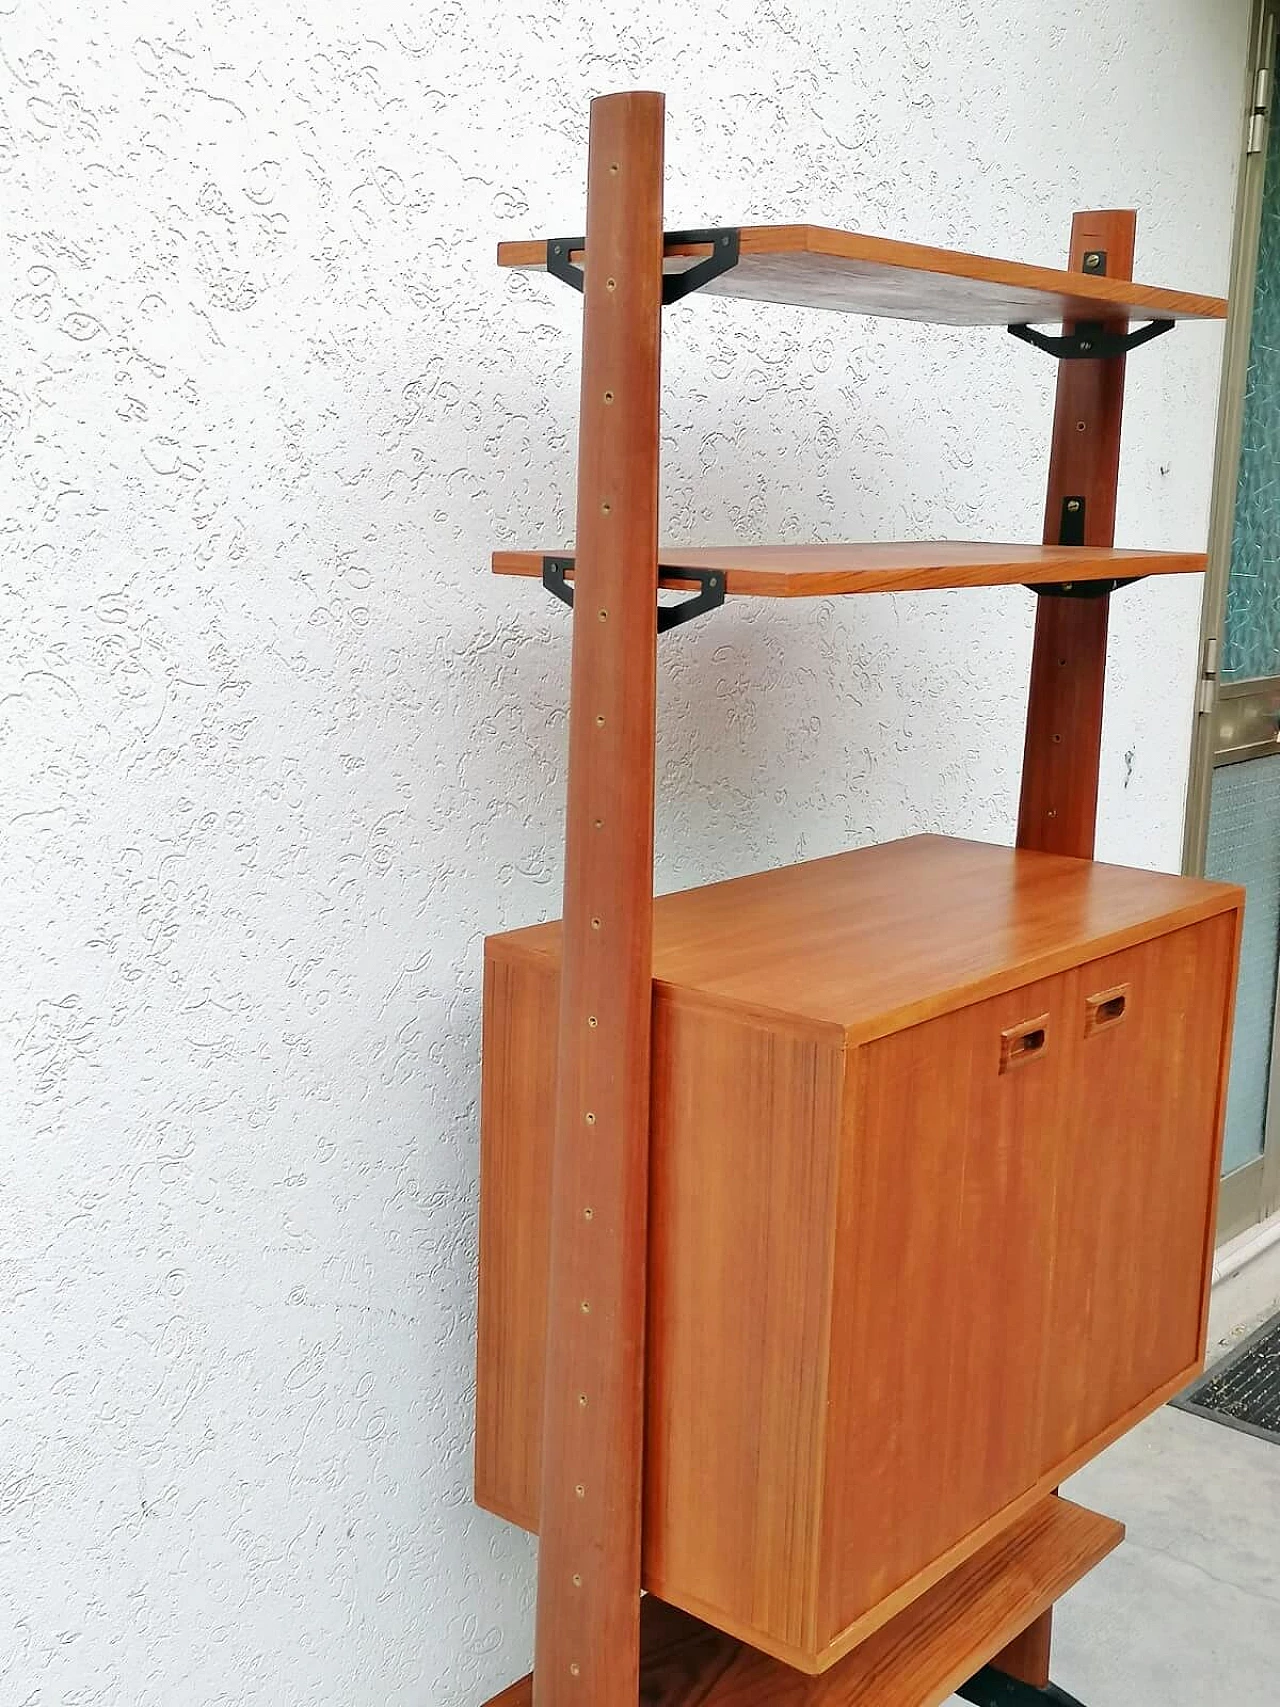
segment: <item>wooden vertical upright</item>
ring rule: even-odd
[[[1051,595],[1038,598],[1026,727],[1017,846],[1091,859],[1095,841],[1110,596],[1079,598]],[[1113,546],[1125,375],[1124,355],[1095,360],[1079,359],[1059,363],[1043,534],[1044,543]],[[1073,271],[1132,279],[1137,214],[1131,210],[1076,213],[1073,220],[1068,266]],[[993,1666],[1040,1688],[1048,1684],[1052,1626],[1051,1607],[994,1659]],[[1107,324],[1107,330],[1125,330],[1125,321]]]
[[[663,96],[635,91],[596,99],[590,119],[564,901],[564,931],[550,1245],[534,1707],[634,1707],[638,1699],[641,1511],[651,993],[660,339],[663,255]]]
[[[1109,606],[1109,597],[1041,596],[1038,603],[1030,687],[1017,841],[1019,847],[1091,858],[1095,834]],[[1113,545],[1125,364],[1123,356],[1063,361],[1059,366],[1043,538],[1046,544]],[[1068,265],[1072,271],[1131,279],[1137,214],[1122,210],[1075,214]],[[1107,323],[1107,330],[1123,330],[1128,322]]]

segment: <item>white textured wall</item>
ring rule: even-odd
[[[1246,1],[733,0],[638,9],[615,1],[0,2],[1,458],[0,707],[4,971],[0,983],[0,1702],[18,1707],[470,1707],[523,1667],[530,1639],[531,1544],[469,1506],[480,935],[557,908],[568,620],[539,589],[486,576],[492,545],[563,541],[572,513],[578,298],[494,269],[497,236],[580,230],[587,97],[620,86],[669,92],[669,224],[804,218],[1058,263],[1073,207],[1140,204],[1139,277],[1214,291],[1226,281]],[[1016,591],[726,611],[664,642],[659,827],[663,887],[925,827],[1009,835],[1032,600]],[[1038,537],[1052,365],[1004,338],[697,299],[666,316],[666,532],[696,541],[886,535]],[[1102,846],[1111,857],[1173,866],[1179,840],[1198,590],[1176,582],[1117,599]],[[1190,328],[1133,359],[1120,542],[1194,546],[1204,538],[1220,334]]]

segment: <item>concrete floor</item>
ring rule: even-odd
[[[1061,1602],[1055,1613],[1054,1681],[1089,1707],[1280,1707],[1280,1446],[1165,1407],[1064,1486],[1064,1494],[1126,1522],[1126,1541]],[[1216,1286],[1211,1324],[1212,1360],[1280,1306],[1279,1245],[1237,1276]]]

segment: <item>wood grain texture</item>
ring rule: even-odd
[[[1059,1481],[1188,1380],[1203,1345],[1203,1281],[1220,1118],[1222,1028],[1241,892],[1228,886],[926,836],[659,899],[655,906],[648,1423],[643,1584],[653,1592],[807,1674],[825,1672],[1047,1496]],[[535,1026],[486,1018],[486,1071],[481,1198],[519,1177],[533,1182],[550,1142],[500,1114],[519,1084],[531,1108],[550,1108],[549,1068]],[[482,1504],[536,1526],[538,1414],[527,1355],[518,1381],[481,1364],[501,1396],[478,1403],[488,1431]],[[1093,1062],[1149,1051],[1149,1028],[1172,1037],[1159,1090],[1144,1088],[1131,1133],[1116,1134],[1079,1089]],[[538,1240],[525,1225],[483,1296],[482,1345],[533,1330],[546,1280],[530,1261]],[[489,939],[491,990],[553,1006],[560,931],[552,924]],[[1115,1338],[1142,1339],[1128,1316],[1097,1314],[1092,1300],[1105,1271],[1138,1296],[1131,1262],[1169,1310],[1149,1349],[1116,1346]],[[1043,1053],[1001,1074],[1002,1039],[1033,1021],[1045,1034]],[[1125,1018],[1087,1035],[1091,997],[1126,986]],[[484,1227],[545,1214],[545,1202],[506,1190]],[[1158,1146],[1159,1202],[1133,1187],[1135,1159]],[[1105,1399],[1091,1412],[1078,1390],[1096,1375]],[[1198,1033],[1176,1015],[1210,1016]]]
[[[1010,1643],[993,1657],[989,1664],[1006,1674],[1039,1688],[1044,1688],[1050,1680],[1053,1614],[1050,1606]]]
[[[579,566],[572,649],[562,972],[549,1242],[534,1707],[635,1707],[638,1676],[650,1052],[659,402],[664,102],[658,94],[632,93],[599,98],[591,106],[586,227],[601,264],[585,282],[577,515]]]
[[[1043,597],[1039,600],[1033,646],[1017,838],[1019,846],[1090,858],[1094,848],[1105,679],[1109,596],[1085,599]],[[1113,546],[1125,372],[1124,356],[1059,362],[1043,535],[1049,546],[1061,540],[1064,501],[1079,500],[1084,504],[1082,554]],[[1117,282],[1131,277],[1137,216],[1131,211],[1076,214],[1072,227],[1071,264],[1077,267],[1090,250],[1105,253],[1108,278]],[[1124,330],[1128,320],[1123,315],[1103,320],[1108,329]]]
[[[550,1218],[546,1210],[553,1155],[559,971],[544,960],[487,953],[484,977],[484,1039],[481,1091],[481,1159],[474,1482],[478,1502],[524,1528],[538,1527]]]
[[[1043,1183],[1054,1162],[1056,1127],[1052,1115],[1069,1085],[1071,1058],[1059,1033],[1067,1023],[1061,976],[1026,985],[879,1039],[850,1058],[858,1089],[846,1098],[830,1335],[829,1436],[840,1450],[829,1457],[824,1500],[824,1565],[815,1652],[844,1648],[903,1587],[913,1585],[991,1518],[1038,1483],[1041,1471],[1035,1425],[1043,1401],[1042,1335],[1051,1283],[1044,1254],[1053,1244],[1053,1202]],[[1017,1071],[999,1071],[1002,1033],[1031,1019],[1046,1032],[1047,1045]]]
[[[819,1555],[822,1470],[827,1428],[828,1316],[834,1230],[844,1051],[839,1032],[763,1024],[683,1000],[673,991],[655,1015],[649,1321],[655,1355],[650,1360],[645,1517],[645,1582],[657,1595],[696,1593],[721,1624],[766,1636],[782,1651],[815,1652],[813,1621]]]
[[[1054,1182],[1053,1287],[1044,1340],[1055,1349],[1047,1367],[1039,1455],[1041,1469],[1068,1458],[1127,1406],[1203,1356],[1202,1288],[1206,1233],[1222,1151],[1218,1093],[1222,1049],[1205,1046],[1208,1031],[1215,1046],[1234,968],[1234,917],[1226,915],[1084,966],[1073,976],[1072,1006],[1077,1066],[1065,1091],[1068,1117],[1057,1135],[1058,1155],[1045,1161]],[[1087,1018],[1092,993],[1128,985],[1124,1021],[1090,1033]]]
[[[727,595],[778,598],[818,597],[1000,585],[1031,585],[1204,572],[1207,560],[1204,553],[1152,552],[1129,548],[1085,550],[1079,548],[956,541],[928,541],[823,545],[660,548],[661,585],[676,588],[695,585],[680,578],[680,568],[723,571]],[[494,574],[540,579],[544,555],[571,556],[572,552],[496,551],[491,559]]]
[[[644,1602],[640,1707],[936,1707],[1115,1547],[1124,1535],[1120,1523],[1051,1496],[820,1678],[802,1675],[653,1597]],[[525,1679],[494,1699],[488,1707],[529,1707],[531,1679]]]
[[[739,265],[703,288],[711,294],[954,325],[1000,325],[1100,318],[1111,315],[1190,319],[1224,319],[1227,303],[1219,298],[1134,284],[1112,267],[1107,278],[1092,276],[1075,267],[1065,271],[811,225],[741,227]],[[499,265],[537,271],[545,269],[546,239],[500,243]],[[666,270],[680,271],[708,249],[672,246],[667,251]]]
[[[1240,891],[1215,883],[935,836],[917,836],[660,897],[654,906],[654,978],[685,997],[732,1004],[751,1013],[840,1028],[849,1043],[863,1042],[1044,977],[1167,930],[1225,910]],[[489,938],[508,952],[558,958],[560,926],[553,922]]]

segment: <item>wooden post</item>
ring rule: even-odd
[[[1018,847],[1091,859],[1094,853],[1110,596],[1083,598],[1040,596],[1037,604],[1017,838]],[[1043,533],[1045,544],[1058,544],[1075,533],[1078,544],[1113,546],[1126,358],[1061,361],[1059,365]],[[1136,216],[1135,211],[1078,212],[1073,219],[1068,268],[1132,279]],[[995,1667],[1041,1688],[1049,1682],[1052,1612],[1050,1607],[992,1661]],[[1082,512],[1067,509],[1073,502],[1083,506]]]
[[[1017,838],[1018,847],[1090,858],[1094,849],[1109,607],[1109,597],[1085,598],[1043,596],[1038,599]],[[1046,544],[1060,544],[1076,530],[1076,543],[1099,547],[1113,545],[1125,367],[1123,355],[1107,359],[1063,361],[1059,367],[1043,539]],[[1136,214],[1128,210],[1077,214],[1073,221],[1069,268],[1128,280],[1132,274]]]
[[[636,1707],[638,1696],[652,930],[660,334],[663,257],[663,96],[635,91],[594,100],[590,121],[560,1020],[550,1242],[538,1594],[533,1695],[534,1707]]]
[[[1049,1607],[1016,1638],[995,1656],[990,1665],[1006,1674],[1041,1689],[1046,1688],[1050,1681],[1050,1664],[1053,1608]]]

